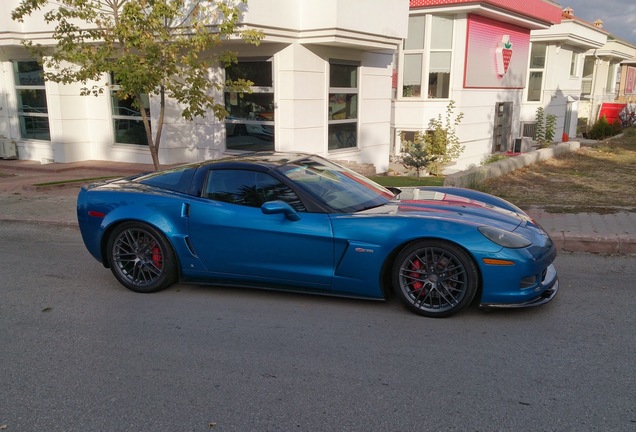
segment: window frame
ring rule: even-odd
[[[423,38],[421,44],[417,43],[413,46],[407,48],[410,38],[405,39],[399,48],[399,59],[401,67],[399,88],[397,93],[398,99],[407,100],[452,100],[451,86],[453,71],[453,56],[456,27],[456,17],[452,14],[411,14],[409,18],[409,35]],[[435,18],[441,18],[450,21],[450,33],[446,42],[449,47],[432,47],[435,31]],[[447,66],[448,72],[432,72],[432,59],[434,54],[449,54],[449,61]],[[412,94],[406,88],[418,88],[417,84],[405,84],[405,74],[410,71],[412,66],[417,66],[419,70],[419,93]],[[437,80],[445,76],[441,86],[435,83],[436,95],[431,94],[433,74],[435,74]],[[422,21],[424,29],[414,29],[412,22]],[[415,62],[407,66],[407,60],[410,56],[414,58]]]
[[[246,93],[230,91],[225,87],[223,91],[223,101],[225,108],[230,114],[224,120],[224,126],[226,150],[232,152],[257,151],[275,151],[275,74],[273,58],[239,58],[237,64],[246,63],[267,63],[271,71],[271,86],[255,85],[250,87],[251,93]],[[235,99],[237,103],[247,94],[251,94],[264,95],[271,94],[270,111],[262,111],[261,119],[257,118],[257,113],[254,113],[254,118],[248,118],[232,117],[228,104]],[[263,148],[237,148],[240,144],[229,146],[228,138],[237,136],[241,136],[241,134],[250,135],[250,130],[262,140],[270,142],[267,146],[261,143],[254,144],[258,147],[259,144],[263,145]],[[226,68],[223,68],[224,83],[227,75]],[[232,134],[228,134],[228,127],[232,128]]]
[[[327,148],[328,152],[356,149],[358,148],[360,105],[359,101],[360,97],[360,63],[351,61],[336,59],[330,59],[328,63],[328,70],[327,74],[328,80],[327,111]],[[333,86],[331,80],[331,72],[333,66],[341,66],[355,68],[355,87]],[[344,118],[334,118],[334,115],[340,116],[344,114]],[[352,116],[351,112],[352,107],[356,113]],[[342,108],[334,112],[334,108],[339,108],[343,104]],[[332,141],[339,144],[341,145],[332,145]]]
[[[149,145],[148,139],[143,122],[143,118],[140,111],[137,111],[138,115],[125,115],[116,113],[116,109],[120,108],[115,105],[114,100],[123,101],[116,96],[116,94],[120,89],[113,71],[109,75],[109,86],[111,110],[111,121],[113,133],[113,143],[116,145],[127,145],[143,147],[148,147]],[[143,130],[143,136],[144,142],[121,142],[117,140],[118,136],[118,121],[123,121],[139,122]],[[141,95],[143,102],[148,105],[144,108],[147,114],[147,117],[150,123],[151,131],[152,133],[152,121],[150,109],[150,96],[145,93]],[[130,108],[131,112],[134,108]]]
[[[20,138],[26,140],[51,141],[51,136],[50,123],[48,109],[48,96],[46,90],[46,82],[44,76],[44,67],[39,63],[39,78],[36,78],[36,83],[22,84],[19,69],[19,63],[34,63],[38,64],[37,60],[31,59],[27,60],[16,60],[12,61],[14,77],[14,85],[16,101],[16,110],[20,131]],[[25,105],[21,102],[21,91],[44,92],[45,112],[32,112],[23,110]],[[38,119],[45,119],[46,127],[46,131],[43,138],[38,137],[36,133],[34,136],[28,136],[26,126],[28,118],[32,122],[42,122]]]
[[[584,58],[582,71],[581,82],[581,99],[590,99],[593,90],[592,88],[594,75],[596,72],[596,60],[594,56],[590,55],[586,55]],[[585,72],[586,60],[590,59],[591,69],[591,73],[586,77]],[[586,93],[586,87],[590,87]]]
[[[610,61],[608,64],[605,93],[607,94],[611,94],[615,93],[616,78],[617,64]]]
[[[574,51],[571,52],[570,71],[570,77],[573,78],[578,78],[579,70],[579,58],[580,54]]]
[[[548,45],[543,42],[531,42],[529,56],[529,62],[527,83],[526,90],[526,102],[537,103],[541,103],[543,99],[545,72],[547,63],[547,55]],[[543,46],[543,56],[536,56],[536,58],[543,58],[541,66],[533,66],[533,62],[535,58],[534,47]],[[538,90],[531,88],[533,74],[540,77]],[[538,93],[538,99],[530,99],[533,94]]]

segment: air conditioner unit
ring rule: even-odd
[[[9,140],[0,140],[0,158],[5,159],[17,159],[17,147],[15,141]]]

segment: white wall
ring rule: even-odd
[[[257,47],[237,42],[230,46],[242,57],[271,58],[274,69],[275,124],[276,149],[284,151],[303,151],[321,154],[331,158],[374,164],[379,172],[388,169],[391,109],[391,63],[393,50],[406,34],[409,0],[326,0],[319,2],[291,0],[251,0],[246,5],[245,21],[264,30],[265,40]],[[115,144],[109,91],[96,97],[79,95],[81,85],[64,85],[46,83],[51,141],[19,141],[20,158],[50,161],[67,162],[88,159],[152,163],[146,147]],[[331,58],[356,61],[360,63],[359,100],[359,144],[357,148],[329,152],[327,141],[328,65]],[[225,124],[212,116],[190,122],[181,118],[181,109],[174,101],[168,100],[159,156],[161,164],[192,161],[220,157],[225,151]],[[6,95],[6,100],[0,99],[0,108],[4,104],[6,108],[0,111],[0,133],[15,138],[19,137],[11,60],[32,58],[27,50],[20,46],[19,39],[24,38],[53,43],[44,32],[52,28],[44,23],[40,13],[36,13],[23,24],[7,20],[7,13],[0,17],[0,57],[6,70],[0,76],[0,95]],[[151,98],[151,117],[156,121],[159,111],[158,98]],[[9,11],[17,6],[20,0],[7,0]],[[224,99],[220,90],[216,96],[220,102]],[[211,71],[221,77],[222,71]]]
[[[296,0],[252,0],[247,2],[245,10],[245,22],[264,28],[266,33],[278,29],[282,30],[291,29],[307,33],[301,36],[317,37],[321,36],[328,37],[335,35],[334,29],[344,32],[366,33],[365,37],[372,38],[379,36],[386,38],[404,38],[408,20],[409,0],[324,0],[318,1]]]
[[[456,129],[457,136],[465,149],[456,162],[445,169],[446,174],[465,169],[473,165],[480,165],[486,156],[492,153],[494,129],[495,109],[498,102],[513,102],[512,125],[512,137],[517,136],[517,130],[523,91],[516,89],[464,89],[464,55],[466,47],[467,18],[465,14],[457,14],[455,22],[451,79],[450,100],[438,99],[421,100],[401,98],[394,102],[395,142],[399,153],[399,131],[421,131],[427,129],[429,120],[441,114],[444,122],[447,104],[454,99],[456,107],[453,114],[453,120],[458,113],[463,113],[464,117],[460,124]]]

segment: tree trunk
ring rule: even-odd
[[[144,126],[145,130],[146,137],[154,168],[156,171],[160,169],[160,165],[158,156],[159,144],[159,134],[157,135],[157,139],[153,140],[150,122],[150,119],[143,104],[142,99],[140,93],[136,97],[136,103],[139,108]]]

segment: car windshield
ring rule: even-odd
[[[394,194],[385,188],[353,171],[317,157],[311,157],[291,162],[279,167],[280,172],[301,188],[320,200],[336,212],[343,213],[356,212],[383,205],[393,198]]]

